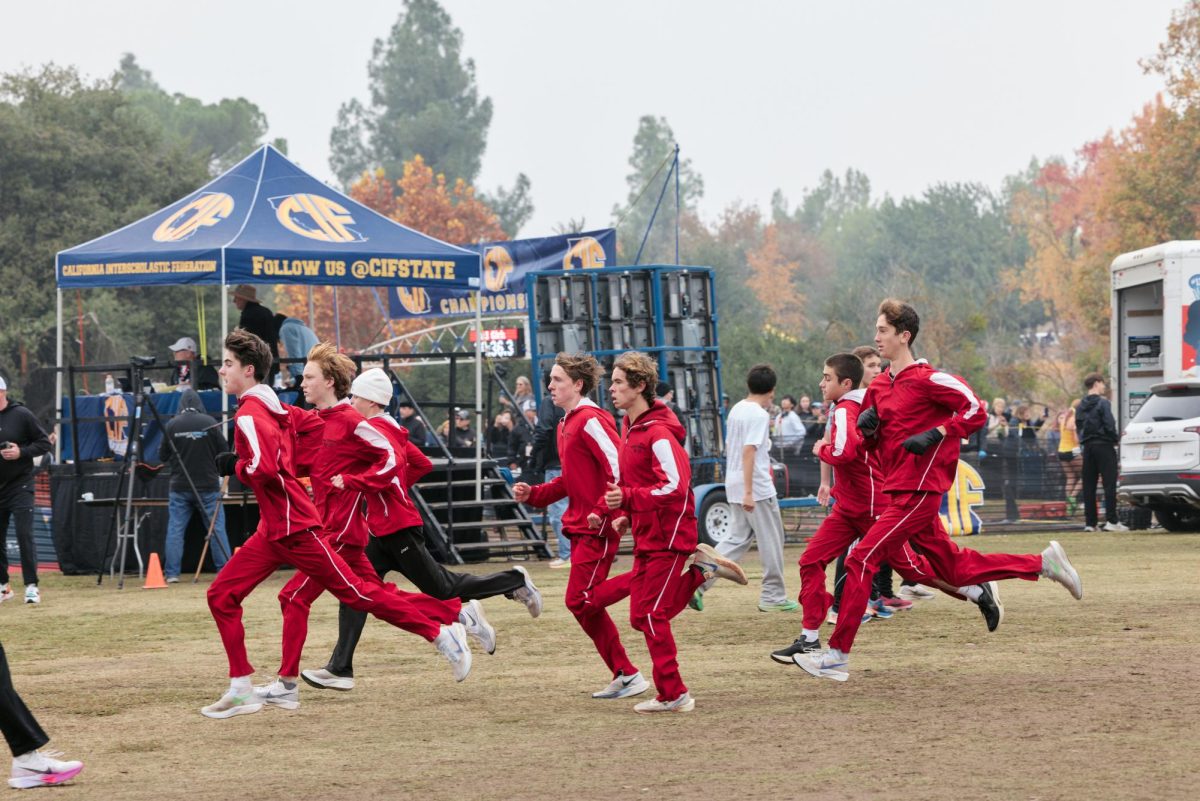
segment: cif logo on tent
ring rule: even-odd
[[[292,232],[314,240],[339,243],[367,241],[359,232],[346,226],[356,223],[348,210],[337,201],[315,194],[302,193],[270,198],[270,202],[276,211],[276,217],[280,224]]]
[[[508,250],[501,246],[492,246],[485,254],[483,260],[485,288],[493,292],[501,292],[507,289],[510,276],[514,270],[514,261]]]
[[[232,197],[224,193],[206,193],[187,204],[163,221],[155,231],[152,237],[156,242],[179,242],[189,238],[202,228],[216,225],[228,217],[233,212],[234,204]]]
[[[568,239],[569,248],[563,259],[563,270],[569,270],[577,267],[585,269],[600,268],[605,267],[606,259],[603,247],[595,238],[589,236],[575,239]]]
[[[943,496],[940,514],[943,524],[951,535],[956,536],[970,535],[978,533],[981,527],[981,522],[973,507],[981,506],[984,501],[985,484],[980,474],[970,464],[960,460],[958,464],[955,479],[948,492]]]
[[[426,288],[420,287],[407,288],[398,286],[395,290],[398,298],[403,308],[412,314],[427,314],[431,309],[431,302]]]
[[[124,456],[127,450],[128,442],[128,406],[123,395],[116,394],[106,397],[104,404],[104,412],[106,436],[110,450],[116,455]]]

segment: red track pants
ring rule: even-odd
[[[256,587],[284,563],[290,564],[320,583],[341,601],[356,609],[368,612],[393,625],[416,633],[432,642],[441,629],[432,621],[416,614],[412,607],[394,592],[386,592],[381,585],[372,587],[355,575],[343,559],[329,548],[315,530],[309,529],[275,541],[268,541],[261,531],[256,531],[225,565],[208,589],[208,602],[228,657],[231,677],[247,676],[255,672],[246,655],[241,603]]]
[[[826,567],[848,550],[853,542],[866,536],[875,521],[871,516],[851,517],[840,513],[835,509],[826,517],[808,543],[799,561],[801,584],[799,599],[803,609],[803,629],[818,630],[833,602],[833,596],[827,589]],[[905,543],[892,566],[904,579],[918,582],[927,581],[935,574],[926,559]]]
[[[887,562],[897,568],[904,562],[903,545],[908,541],[912,549],[926,558],[935,576],[956,587],[1009,578],[1038,579],[1042,564],[1040,555],[984,554],[957,546],[946,532],[938,515],[942,494],[930,492],[892,493],[890,505],[846,559],[846,577],[837,624],[829,643],[831,647],[849,653],[869,598],[872,580],[881,562]]]
[[[285,585],[278,596],[283,617],[282,638],[282,658],[278,676],[297,677],[308,628],[308,621],[311,605],[325,591],[325,587],[299,570]],[[407,592],[382,581],[366,556],[364,548],[331,542],[327,537],[324,543],[345,561],[350,570],[375,592],[393,592],[412,607],[415,619],[426,618],[439,625],[456,623],[462,605],[461,599],[439,600],[424,594]]]
[[[679,673],[677,651],[669,621],[686,607],[694,592],[706,580],[699,568],[684,568],[690,555],[669,551],[636,554],[630,584],[631,603],[630,616],[632,626],[644,634],[653,665],[653,677],[659,701],[675,700],[688,691]]]
[[[608,575],[617,553],[620,538],[568,533],[571,540],[571,566],[564,600],[567,607],[591,639],[613,677],[619,672],[630,677],[638,671],[629,658],[621,642],[618,631],[606,608],[629,596],[631,573],[624,573],[609,580]]]

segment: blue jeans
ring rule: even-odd
[[[220,571],[232,554],[226,534],[223,507],[219,502],[221,491],[199,492],[204,505],[204,509],[197,509],[195,496],[189,491],[185,492],[171,491],[169,495],[169,517],[164,559],[164,574],[166,578],[179,577],[181,568],[185,533],[193,512],[198,512],[206,530],[212,510],[216,506],[216,520],[210,550],[216,570]]]
[[[558,547],[557,557],[564,560],[570,560],[571,545],[569,538],[563,533],[562,518],[568,507],[568,500],[564,498],[546,507],[546,512],[556,536]],[[548,482],[562,475],[561,469],[546,469],[543,481]]]

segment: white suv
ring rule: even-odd
[[[1169,531],[1200,531],[1200,379],[1184,379],[1151,386],[1151,393],[1122,434],[1120,452],[1120,470],[1117,494],[1121,501],[1153,510],[1160,524]]]

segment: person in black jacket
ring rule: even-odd
[[[1110,403],[1104,396],[1107,390],[1106,381],[1100,373],[1089,373],[1083,381],[1087,391],[1076,413],[1076,428],[1082,451],[1082,474],[1085,521],[1085,531],[1096,531],[1098,524],[1096,501],[1096,484],[1098,476],[1104,484],[1106,521],[1103,531],[1128,531],[1127,527],[1119,521],[1116,508],[1116,485],[1118,465],[1116,448],[1119,442],[1119,436]]]
[[[266,342],[274,359],[278,359],[278,334],[276,322],[272,311],[257,301],[256,290],[253,285],[243,284],[235,287],[231,294],[234,304],[241,312],[238,327],[255,334]]]
[[[548,392],[545,392],[538,413],[537,424],[534,431],[532,449],[533,471],[543,475],[544,482],[548,482],[563,474],[557,446],[558,425],[566,413],[554,404]],[[555,533],[558,549],[556,558],[548,565],[553,568],[570,567],[570,541],[562,530],[562,516],[567,508],[567,499],[565,498],[546,507],[546,514]],[[547,374],[546,384],[550,383]]]
[[[168,583],[179,582],[185,534],[193,513],[198,513],[206,531],[215,509],[211,550],[215,568],[219,572],[231,554],[226,532],[216,456],[229,449],[218,427],[214,427],[214,418],[206,412],[197,393],[189,388],[182,393],[179,412],[166,424],[161,449],[162,459],[171,461],[172,469],[169,490],[169,520],[164,552],[164,576]]]
[[[14,520],[21,561],[26,603],[40,603],[41,597],[38,583],[36,547],[33,538],[34,488],[33,473],[35,460],[52,449],[50,440],[33,413],[20,403],[9,399],[5,381],[0,377],[0,481],[0,546],[7,530],[10,518]],[[6,548],[0,547],[0,603],[13,597],[9,584],[9,575]]]

